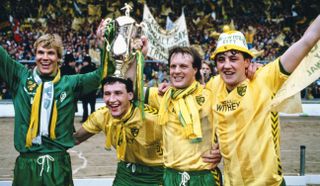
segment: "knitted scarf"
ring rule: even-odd
[[[193,142],[200,142],[202,139],[201,123],[200,120],[199,111],[194,95],[198,94],[198,93],[202,92],[203,88],[199,83],[195,81],[188,88],[184,89],[177,89],[170,87],[165,94],[162,99],[159,111],[158,123],[161,125],[165,125],[168,121],[170,109],[168,109],[173,107],[178,117],[180,122],[184,128],[186,138],[190,139],[192,143]]]
[[[57,105],[55,100],[54,102],[54,84],[58,83],[60,79],[60,72],[59,68],[57,74],[52,81],[46,82],[43,83],[41,79],[36,72],[37,68],[35,68],[33,72],[33,77],[38,85],[34,98],[32,105],[30,121],[29,126],[26,137],[26,147],[31,147],[32,143],[36,143],[41,144],[41,135],[48,136],[48,128],[50,127],[49,131],[51,140],[54,140],[56,138],[55,131],[57,119],[58,112],[57,111]],[[40,126],[40,131],[38,130]],[[37,134],[38,136],[36,140]]]
[[[143,76],[144,62],[144,58],[141,52],[142,51],[137,51],[136,56],[137,65],[136,68],[136,73],[135,90],[136,99],[135,102],[135,106],[136,106],[140,109],[142,117],[141,116],[142,120],[145,118],[144,111],[144,99],[145,101],[144,94],[144,83]]]
[[[117,156],[118,160],[124,160],[126,149],[127,144],[126,135],[126,127],[125,125],[127,121],[131,118],[134,112],[135,108],[132,104],[126,114],[122,117],[118,119],[119,118],[111,118],[108,123],[108,130],[106,140],[105,148],[108,150],[112,149],[111,148],[112,142],[112,133],[115,132],[116,132],[116,148]],[[114,131],[114,126],[116,130]]]

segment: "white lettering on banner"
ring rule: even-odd
[[[168,56],[168,51],[172,48],[176,46],[189,46],[189,42],[188,35],[185,18],[184,13],[174,22],[174,26],[169,32],[161,28],[152,15],[149,9],[145,3],[144,7],[143,20],[146,26],[144,29],[144,32],[148,38],[149,44],[148,42],[149,50],[147,56],[157,60],[167,62]]]

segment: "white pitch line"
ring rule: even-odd
[[[80,150],[79,154],[78,151],[73,150],[69,150],[69,152],[76,153],[78,155],[79,159],[82,159],[83,160],[83,164],[79,167],[74,170],[73,171],[73,175],[77,173],[78,171],[87,167],[87,159],[81,154],[83,154]]]

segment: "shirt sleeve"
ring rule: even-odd
[[[158,87],[151,87],[147,89],[146,94],[146,101],[145,99],[146,104],[150,105],[150,106],[155,108],[158,109],[159,109],[160,106],[160,102],[162,97],[158,95]]]
[[[219,77],[218,76],[214,76],[212,77],[211,77],[209,81],[206,83],[205,88],[213,92],[214,92],[214,89],[215,85],[214,87],[215,81],[218,79],[215,77]]]
[[[83,74],[71,75],[74,76],[76,78],[76,82],[75,91],[78,92],[78,96],[81,97],[90,93],[98,89],[100,85],[101,79],[101,70],[99,67],[98,69],[92,72],[86,73],[87,74]]]
[[[107,107],[103,107],[101,108],[100,108],[95,112],[90,115],[86,121],[86,122],[83,123],[83,128],[88,132],[95,134],[99,133],[101,131],[107,132],[107,125],[109,118],[108,109]]]
[[[1,79],[5,82],[12,92],[13,94],[18,87],[18,86],[21,80],[20,81],[22,74],[28,73],[28,69],[18,62],[12,59],[6,51],[0,45],[0,79]]]
[[[288,78],[289,77],[288,74],[281,70],[280,61],[278,57],[277,59],[272,62],[261,68],[256,72],[258,76],[259,76],[264,79],[264,84],[273,92],[277,92]]]
[[[95,71],[84,74],[81,74],[75,75],[76,79],[76,84],[75,91],[79,94],[76,96],[80,97],[84,97],[83,96],[96,90],[100,87],[101,81],[107,74],[106,71],[109,71],[112,65],[112,62],[104,59],[103,60],[103,56],[101,56],[101,64]]]

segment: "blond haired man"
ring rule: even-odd
[[[16,160],[14,171],[14,176],[13,185],[23,185],[34,186],[51,185],[58,186],[73,185],[71,164],[70,157],[66,150],[74,146],[73,133],[73,127],[75,107],[74,100],[78,97],[98,88],[103,65],[97,71],[87,74],[61,77],[59,67],[59,62],[62,58],[63,49],[61,37],[56,34],[45,34],[36,40],[34,45],[36,58],[36,67],[31,71],[18,62],[10,58],[7,52],[0,46],[0,79],[4,80],[13,96],[13,102],[15,110],[14,141],[15,148],[20,154]],[[104,33],[102,23],[99,27],[100,33]]]

